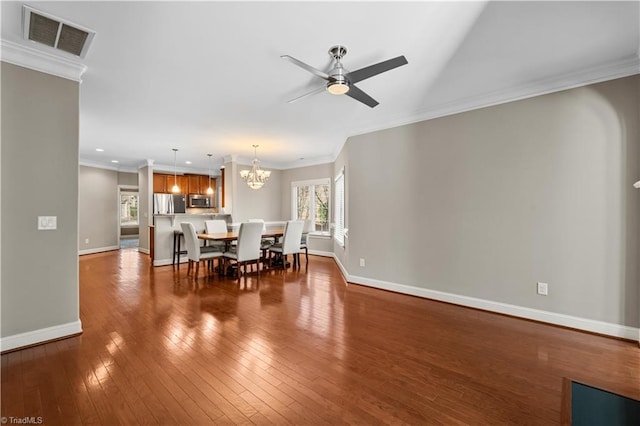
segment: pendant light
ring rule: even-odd
[[[173,148],[175,149],[171,149],[174,151],[174,184],[171,191],[174,193],[179,193],[180,191],[180,189],[178,185],[177,184],[177,179],[176,160],[176,154],[178,150],[178,149]]]
[[[240,173],[241,177],[247,184],[250,188],[256,190],[262,188],[269,178],[272,171],[263,170],[259,168],[259,162],[257,158],[257,147],[260,145],[252,145],[254,148],[254,159],[252,163],[252,168],[249,170],[241,170]]]
[[[208,158],[208,187],[206,191],[206,194],[211,195],[215,192],[211,186],[211,170],[210,165],[212,154],[207,154]]]

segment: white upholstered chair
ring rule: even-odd
[[[240,266],[244,266],[244,271],[246,274],[246,263],[257,263],[258,275],[260,270],[261,240],[264,223],[254,222],[242,222],[239,227],[237,247],[235,251],[228,251],[224,253],[225,259],[231,259],[236,261],[237,267],[237,276],[240,277]]]
[[[308,234],[314,230],[314,225],[311,219],[305,219],[304,222],[303,232],[301,237],[300,248],[302,250],[304,250],[305,254],[306,263],[308,266]],[[299,262],[299,256],[298,259]]]
[[[195,262],[196,266],[195,271],[195,278],[197,278],[199,270],[199,265],[202,260],[212,260],[216,258],[222,258],[223,252],[219,250],[202,251],[197,236],[194,225],[189,222],[182,222],[181,226],[186,244],[189,265],[188,266],[187,276],[189,277],[193,263]],[[220,260],[219,265],[220,267]]]
[[[282,257],[283,268],[286,266],[287,256],[289,254],[294,254],[294,267],[297,261],[299,265],[299,257],[298,255],[301,249],[301,239],[304,226],[304,221],[287,221],[285,228],[282,243],[273,244],[269,249],[269,251],[276,254],[276,256]]]
[[[222,220],[205,220],[205,231],[207,234],[228,233],[227,225],[226,221]],[[224,251],[227,245],[224,241],[210,241],[209,244],[210,247],[215,247],[223,251]]]
[[[272,237],[264,237],[262,238],[261,239],[261,243],[262,257],[266,259],[266,252],[269,248],[271,245],[275,243],[275,239]],[[263,226],[262,231],[263,235],[267,230],[265,221],[262,219],[249,219],[248,222],[255,222],[262,223]]]

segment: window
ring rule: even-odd
[[[138,216],[138,192],[129,192],[121,191],[120,196],[120,226],[133,225],[139,225]]]
[[[292,182],[292,220],[308,220],[312,223],[310,231],[311,233],[323,235],[329,235],[329,211],[330,189],[330,179],[319,179],[306,181]]]
[[[345,196],[344,173],[344,167],[335,179],[335,198],[334,209],[335,207],[334,218],[335,224],[334,237],[338,244],[344,248],[345,242],[344,243],[345,232]]]

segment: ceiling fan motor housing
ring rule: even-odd
[[[336,61],[334,68],[329,73],[330,79],[327,84],[327,91],[332,94],[337,95],[341,95],[347,93],[349,90],[349,83],[345,75],[345,71],[341,62],[341,58],[347,53],[346,47],[338,45],[330,48],[329,53]]]

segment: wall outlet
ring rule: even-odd
[[[365,260],[364,258],[360,258],[359,262],[359,266],[361,267],[365,267]]]
[[[86,238],[85,240],[85,244],[89,244],[89,238]]]
[[[537,284],[537,293],[540,295],[544,295],[544,296],[548,295],[548,285],[547,283],[539,282]]]
[[[38,230],[53,230],[57,229],[57,216],[38,216]]]

